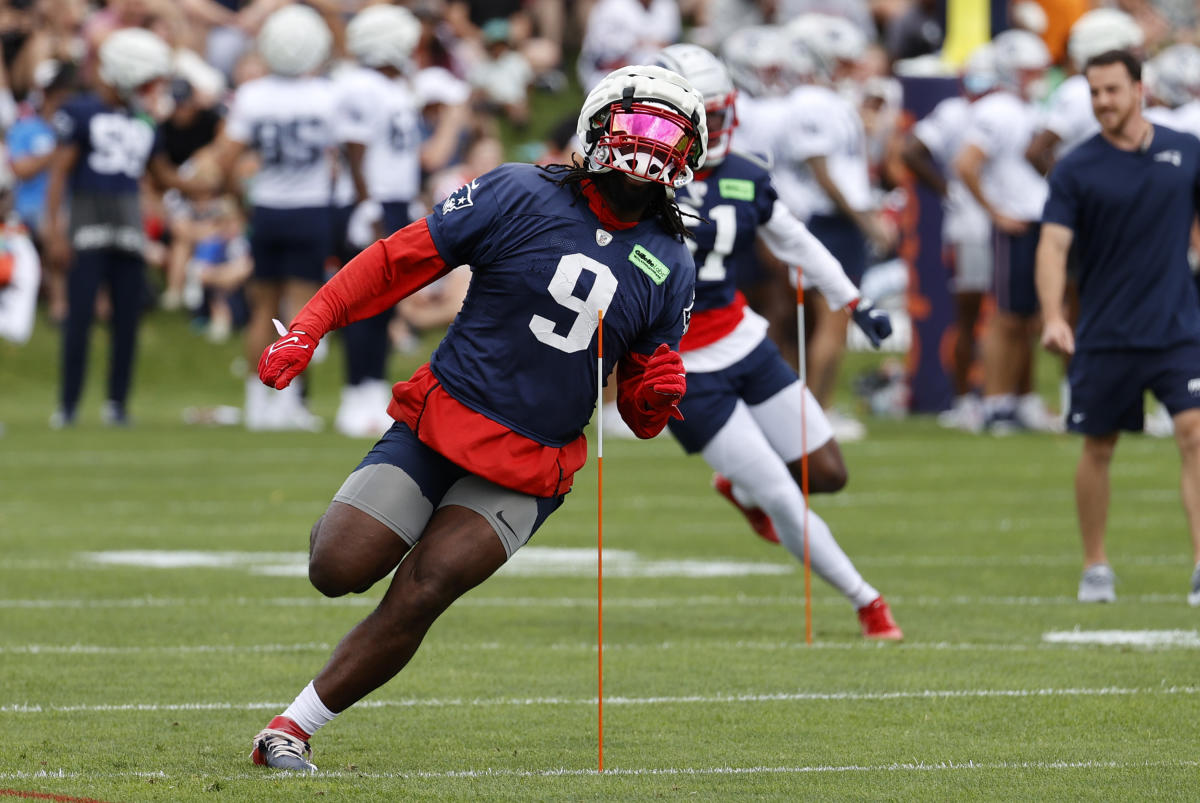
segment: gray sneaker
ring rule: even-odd
[[[1193,607],[1200,607],[1200,562],[1195,567],[1191,580],[1190,591],[1188,595],[1188,604]]]
[[[311,763],[311,748],[307,742],[285,731],[268,727],[254,737],[251,758],[253,763],[278,769],[310,773],[317,773],[317,767]]]
[[[1096,564],[1085,568],[1080,581],[1077,599],[1081,602],[1114,602],[1116,598],[1114,586],[1115,582],[1115,574],[1108,564]]]

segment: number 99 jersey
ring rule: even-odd
[[[754,244],[758,228],[770,221],[777,196],[764,161],[746,154],[730,153],[714,170],[703,172],[687,186],[677,192],[677,201],[683,211],[705,219],[698,220],[685,214],[684,220],[692,230],[695,239],[687,244],[693,249],[697,269],[695,312],[723,309],[734,303],[739,279],[751,277],[758,273]]]
[[[667,233],[656,218],[622,230],[607,229],[573,188],[556,186],[539,167],[511,163],[490,172],[455,191],[427,217],[428,228],[438,252],[448,265],[470,264],[474,274],[463,307],[430,360],[431,369],[446,391],[462,404],[543,445],[561,447],[577,438],[592,415],[597,395],[598,312],[604,312],[604,376],[629,351],[650,355],[661,342],[677,349],[692,301],[695,269],[687,247]]]

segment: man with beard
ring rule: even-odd
[[[1200,185],[1200,142],[1193,136],[1150,123],[1142,116],[1143,92],[1140,61],[1128,51],[1108,51],[1089,60],[1084,70],[1100,132],[1075,149],[1053,168],[1037,252],[1037,289],[1044,316],[1042,344],[1051,351],[1072,356],[1069,373],[1072,399],[1066,425],[1085,439],[1075,478],[1076,503],[1084,554],[1084,569],[1077,596],[1081,602],[1114,602],[1114,573],[1108,563],[1104,543],[1109,497],[1109,468],[1120,430],[1142,431],[1144,392],[1150,389],[1171,414],[1180,455],[1182,499],[1188,519],[1195,565],[1187,602],[1200,607],[1200,301],[1188,266],[1187,251]],[[1066,322],[1062,306],[1067,254],[1074,241],[1079,253],[1080,314],[1076,331]]]
[[[330,330],[374,315],[461,264],[470,264],[474,275],[462,309],[428,364],[394,387],[389,412],[396,422],[349,476],[311,532],[309,578],[318,591],[332,597],[363,591],[396,570],[377,608],[344,637],[321,672],[253,741],[252,761],[275,768],[313,772],[308,741],[316,730],[396,674],[408,663],[435,619],[456,599],[497,571],[560,505],[586,455],[585,427],[596,403],[598,381],[616,366],[620,414],[640,438],[660,433],[686,389],[678,348],[692,303],[696,269],[683,239],[686,229],[668,190],[684,187],[704,162],[707,138],[703,99],[683,78],[657,66],[631,66],[611,72],[587,95],[576,125],[585,160],[568,166],[502,165],[455,191],[429,215],[366,249],[336,274],[296,316],[288,332],[263,352],[257,373],[270,387],[283,388],[306,367],[321,337]],[[598,366],[599,324],[603,323],[604,366]]]

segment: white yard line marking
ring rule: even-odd
[[[740,641],[730,642],[668,641],[653,643],[605,643],[605,650],[632,652],[665,652],[694,649],[750,650],[763,652],[819,650],[823,651],[980,652],[1015,653],[1019,652],[1086,649],[1098,645],[1134,646],[1146,649],[1200,649],[1200,635],[1195,631],[1052,631],[1043,635],[1041,643],[928,642],[908,641],[898,644],[864,640],[842,641],[819,641],[809,644],[799,641]],[[309,642],[288,644],[214,645],[153,645],[35,644],[0,646],[0,655],[57,656],[61,655],[96,656],[158,654],[261,654],[303,652],[329,652],[333,646],[327,643]],[[515,645],[498,642],[446,642],[426,645],[424,649],[437,652],[489,652],[519,649]],[[598,646],[592,642],[557,642],[544,645],[521,645],[520,650],[547,650],[553,652],[595,652]],[[1094,636],[1098,633],[1130,633],[1130,636]]]
[[[994,762],[969,760],[937,760],[926,762],[902,762],[872,765],[843,765],[659,768],[631,768],[609,767],[601,774],[596,769],[556,768],[534,770],[492,769],[375,773],[336,770],[319,772],[315,776],[265,771],[246,771],[221,775],[222,780],[309,783],[326,779],[435,780],[512,777],[519,778],[593,777],[610,776],[675,776],[778,775],[919,772],[940,772],[1030,770],[1119,770],[1188,769],[1200,767],[1200,761],[1191,760],[1139,762],[1097,761],[1066,761]],[[71,780],[145,778],[169,780],[178,777],[162,771],[111,773],[83,773],[61,770],[0,773],[0,781],[19,781],[50,779]]]
[[[634,706],[653,705],[792,702],[852,702],[915,699],[962,699],[1138,696],[1143,695],[1200,695],[1200,686],[1162,686],[1141,688],[1106,687],[1090,688],[998,689],[962,689],[873,692],[790,692],[732,695],[694,695],[639,697],[605,696],[605,704]],[[0,706],[0,713],[21,714],[96,712],[138,712],[283,709],[287,702],[192,702],[184,703],[81,704],[73,705],[19,703]],[[486,699],[440,698],[388,700],[365,699],[355,705],[359,708],[423,708],[523,706],[595,706],[597,698],[538,697],[534,698],[496,698]]]
[[[1067,631],[1050,631],[1042,635],[1043,642],[1056,644],[1152,647],[1167,646],[1200,647],[1200,633],[1194,630],[1076,630]]]
[[[0,599],[0,609],[24,609],[28,610],[142,608],[166,608],[195,606],[266,607],[302,608],[313,607],[373,607],[378,604],[378,597],[357,595],[332,599],[320,597],[315,595],[308,597],[232,597],[204,598],[141,597],[102,599],[64,598]],[[802,596],[753,597],[736,594],[654,598],[636,597],[623,598],[614,594],[605,598],[605,608],[655,609],[669,606],[684,607],[712,605],[732,607],[800,607],[805,603]],[[934,607],[951,605],[1016,607],[1065,606],[1080,605],[1074,596],[906,596],[889,594],[888,599],[893,606]],[[456,607],[589,608],[596,606],[595,597],[525,597],[468,596],[455,603]],[[1122,603],[1183,605],[1187,595],[1182,592],[1175,594],[1122,595]],[[837,607],[846,606],[844,598],[828,595],[814,598],[814,605]]]

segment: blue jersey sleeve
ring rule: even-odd
[[[1069,168],[1069,163],[1059,163],[1052,172],[1049,178],[1049,193],[1043,209],[1042,222],[1059,224],[1074,230],[1078,228],[1079,199],[1072,173]]]
[[[495,170],[462,186],[437,205],[427,218],[429,230],[440,255],[450,265],[470,264],[474,266],[486,264],[496,255],[500,237],[494,230],[499,217],[503,182]]]
[[[688,326],[695,297],[695,268],[688,251],[681,245],[679,250],[681,258],[673,269],[673,281],[670,294],[659,316],[648,329],[640,333],[638,339],[631,344],[631,350],[643,354],[652,354],[661,343],[667,343],[673,350],[678,350],[680,341]]]
[[[67,103],[55,113],[51,121],[58,143],[62,145],[74,145],[82,147],[86,145],[87,129],[84,110],[75,104]]]

